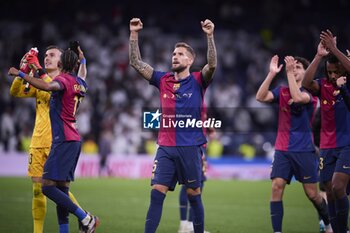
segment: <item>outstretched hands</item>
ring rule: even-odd
[[[284,59],[286,65],[285,69],[286,69],[287,74],[293,72],[294,72],[295,66],[297,61],[295,60],[293,56],[286,56]]]
[[[205,21],[201,21],[202,30],[209,36],[213,35],[214,30],[215,26],[213,22],[211,20],[207,19]]]
[[[129,27],[131,32],[136,32],[140,31],[143,27],[143,24],[140,18],[133,18],[130,20],[130,24]]]
[[[317,50],[317,55],[321,56],[322,57],[327,56],[329,54],[329,50],[322,41],[321,39],[321,41],[318,45]]]
[[[283,66],[283,64],[278,65],[279,59],[278,55],[274,55],[271,59],[269,69],[270,73],[274,74],[274,75],[280,72]]]
[[[326,50],[334,51],[332,50],[336,49],[336,38],[331,31],[327,29],[326,31],[322,31],[320,35],[321,43],[328,49]]]

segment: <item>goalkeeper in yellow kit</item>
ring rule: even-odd
[[[44,165],[49,154],[52,141],[51,127],[49,113],[49,106],[51,93],[37,89],[33,87],[28,88],[22,78],[16,77],[11,85],[10,94],[15,97],[26,98],[36,98],[36,118],[29,152],[28,165],[28,174],[31,178],[33,183],[32,213],[34,224],[34,233],[43,233],[44,221],[46,214],[46,198],[42,192],[42,184],[41,186]],[[58,75],[60,74],[59,63],[62,50],[55,46],[49,46],[46,50],[44,62],[46,73],[42,68],[38,60],[37,56],[28,54],[21,60],[21,64],[25,59],[32,71],[38,74],[39,78],[43,79],[44,81],[49,82]],[[86,61],[82,51],[78,48],[80,61],[79,74],[80,77],[86,77]],[[72,193],[68,193],[72,201],[79,206]]]

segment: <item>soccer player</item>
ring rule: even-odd
[[[344,88],[344,91],[350,91],[346,84],[340,88],[336,83],[341,81],[342,77],[346,77],[350,69],[350,61],[336,46],[336,41],[331,32],[328,30],[320,34],[321,40],[318,46],[316,55],[305,73],[305,77],[303,81],[303,86],[317,96],[320,100],[321,122],[320,147],[320,182],[324,182],[327,194],[329,217],[334,232],[347,233],[349,202],[346,193],[346,187],[349,181],[350,175],[350,113],[347,108],[341,89]],[[325,66],[326,72],[326,77],[320,79],[314,80],[315,73],[323,58],[326,58]]]
[[[36,98],[36,119],[29,151],[28,168],[28,174],[31,178],[33,183],[33,189],[32,210],[34,233],[43,233],[44,221],[46,214],[46,198],[41,191],[42,187],[42,177],[44,165],[50,152],[51,141],[51,127],[49,113],[50,93],[31,87],[27,90],[22,78],[16,77],[13,81],[12,85],[10,89],[10,94],[15,97],[24,98]],[[37,56],[26,54],[24,58],[32,69],[39,74],[40,78],[46,82],[50,82],[54,78],[59,75],[60,71],[58,65],[62,51],[61,49],[56,46],[49,46],[46,50],[44,62],[46,73],[43,70],[38,60]],[[80,66],[80,76],[85,77],[86,75],[86,68],[85,59],[82,51],[80,49],[80,60],[83,61]],[[74,196],[70,191],[69,193],[70,198],[78,205],[79,205]]]
[[[272,81],[281,70],[283,65],[278,65],[279,57],[276,55],[271,58],[269,73],[256,94],[256,99],[261,102],[268,103],[277,102],[279,106],[278,129],[275,145],[275,152],[271,175],[272,183],[272,192],[270,204],[270,209],[272,225],[274,232],[282,232],[283,206],[283,195],[286,184],[289,184],[293,175],[303,185],[304,191],[308,198],[313,204],[326,225],[327,232],[331,232],[331,227],[329,223],[326,202],[317,191],[318,169],[318,163],[312,136],[311,122],[314,112],[316,106],[317,100],[302,88],[301,84],[305,71],[309,64],[306,59],[299,57],[286,56],[284,60],[288,83],[288,87],[278,87],[270,91],[269,89]]]
[[[207,142],[202,127],[195,128],[176,126],[168,127],[167,124],[177,122],[182,119],[187,120],[193,119],[197,121],[201,119],[203,108],[205,91],[211,82],[217,63],[217,58],[214,40],[214,25],[211,21],[207,19],[201,23],[202,29],[207,34],[207,43],[208,47],[207,56],[207,63],[200,72],[190,72],[190,68],[194,62],[195,56],[194,50],[187,44],[182,42],[176,44],[172,54],[172,72],[164,72],[156,71],[148,64],[142,61],[138,43],[138,33],[143,28],[143,24],[139,18],[132,18],[130,23],[129,57],[131,66],[137,71],[151,84],[159,89],[162,114],[162,121],[158,136],[158,142],[159,146],[155,157],[151,182],[152,187],[150,204],[146,218],[145,229],[144,233],[154,233],[159,225],[162,212],[163,204],[166,194],[169,190],[173,191],[177,182],[186,186],[189,201],[194,214],[194,219],[193,224],[195,233],[204,233],[204,211],[202,202],[200,189],[202,177],[201,173],[201,146]]]
[[[42,191],[45,195],[55,202],[57,206],[57,213],[60,233],[65,233],[69,232],[69,212],[75,214],[82,225],[83,232],[94,232],[99,223],[98,218],[88,213],[72,202],[68,195],[70,182],[74,180],[74,172],[79,158],[81,147],[81,139],[76,127],[76,120],[75,115],[80,103],[86,94],[87,89],[87,85],[84,79],[73,75],[78,67],[78,56],[71,50],[66,50],[61,55],[60,61],[61,73],[48,83],[44,81],[25,74],[13,67],[8,71],[9,75],[21,77],[35,87],[41,90],[52,92],[50,102],[50,117],[52,132],[52,143],[50,153],[44,167],[42,181],[43,186]]]

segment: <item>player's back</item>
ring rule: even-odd
[[[76,119],[75,115],[80,103],[86,94],[87,86],[86,82],[82,79],[71,74],[66,73],[62,73],[53,80],[54,81],[58,82],[61,87],[61,91],[53,91],[52,94],[50,104],[50,116],[52,128],[52,137],[53,143],[57,142],[68,141],[80,141],[80,136],[77,130],[76,125]]]

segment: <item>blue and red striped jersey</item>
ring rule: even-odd
[[[167,72],[154,71],[149,83],[159,89],[160,93],[161,121],[158,137],[158,144],[162,146],[188,146],[201,145],[207,142],[202,127],[194,127],[193,123],[203,119],[204,97],[205,91],[209,84],[206,84],[201,73],[202,72],[193,72],[187,78],[180,80],[176,80],[173,73]]]
[[[63,73],[53,79],[53,81],[58,82],[61,87],[61,90],[52,92],[50,102],[50,116],[52,131],[52,139],[53,143],[56,143],[66,141],[81,141],[80,136],[76,127],[76,119],[75,115],[80,103],[86,94],[87,89],[87,85],[85,81],[78,77],[65,73]]]
[[[313,139],[312,126],[312,122],[313,118],[316,108],[317,102],[317,98],[310,95],[311,99],[309,104],[301,104],[293,103],[292,97],[290,91],[288,87],[278,87],[272,90],[274,98],[274,102],[277,102],[279,104],[278,117],[278,129],[277,136],[275,144],[275,149],[282,151],[298,152],[302,151],[306,152],[315,150]],[[304,92],[303,88],[300,89]]]
[[[339,88],[336,87],[330,82],[325,78],[316,80],[319,84],[320,89],[319,93],[321,118],[320,145],[320,149],[329,149],[342,147],[350,145],[350,113],[346,106],[343,98],[340,92]]]

